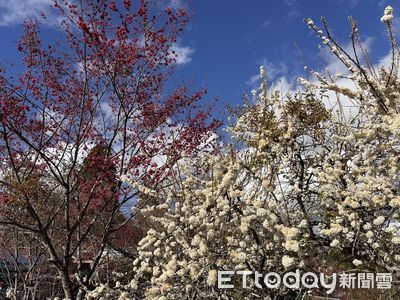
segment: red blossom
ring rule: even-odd
[[[131,0],[123,0],[123,4],[126,10],[130,10],[131,4]]]
[[[115,1],[111,1],[109,6],[112,11],[116,12],[117,11],[117,7],[115,3]]]

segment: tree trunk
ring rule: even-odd
[[[77,300],[83,300],[85,296],[86,292],[82,289],[79,289],[76,299]]]
[[[72,285],[69,276],[68,272],[60,271],[59,272],[61,278],[64,295],[64,296],[66,300],[73,300]]]

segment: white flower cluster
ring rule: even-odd
[[[381,22],[391,22],[393,18],[393,8],[391,6],[387,6],[384,11],[384,15],[381,18]]]
[[[329,153],[327,162],[323,165],[319,174],[321,181],[320,191],[325,196],[321,199],[324,210],[329,210],[332,216],[326,228],[322,229],[321,233],[333,239],[331,247],[343,247],[350,244],[360,257],[369,260],[378,260],[380,265],[390,269],[394,268],[397,263],[394,258],[400,254],[398,249],[392,247],[390,241],[397,238],[399,234],[399,203],[399,190],[400,170],[398,158],[400,157],[400,142],[399,127],[392,126],[399,115],[391,115],[381,118],[374,118],[372,122],[368,117],[360,127],[347,127],[347,136],[343,138],[337,137],[337,142],[344,148]],[[397,229],[388,231],[389,226]],[[345,153],[342,149],[346,149]]]
[[[158,299],[167,295],[171,299],[182,299],[182,290],[186,296],[201,295],[205,298],[216,291],[214,287],[216,282],[217,270],[238,270],[263,264],[263,268],[283,271],[297,264],[303,265],[302,258],[310,254],[305,246],[309,233],[309,227],[304,215],[291,203],[285,209],[283,201],[293,201],[302,191],[294,184],[288,184],[290,180],[296,180],[296,171],[290,172],[294,150],[288,151],[288,145],[292,143],[295,130],[293,122],[285,118],[284,105],[276,92],[267,98],[265,71],[262,67],[260,73],[262,82],[256,106],[241,117],[231,131],[236,136],[244,138],[250,148],[234,156],[228,154],[217,157],[201,157],[191,164],[205,166],[203,173],[183,177],[179,185],[174,185],[172,205],[162,207],[167,211],[161,216],[155,217],[150,208],[144,212],[156,224],[139,244],[139,257],[135,262],[134,272],[135,276],[128,289],[132,293],[151,299]],[[281,178],[277,173],[286,173],[290,178]],[[281,184],[286,185],[283,192]],[[149,282],[148,286],[142,282]],[[265,126],[259,127],[262,122]]]
[[[143,193],[169,203],[147,208],[141,212],[154,224],[138,246],[138,259],[134,261],[133,278],[129,285],[118,288],[122,297],[145,299],[223,299],[221,292],[234,298],[230,291],[222,291],[216,288],[218,270],[249,270],[283,272],[292,268],[312,267],[329,270],[333,259],[347,267],[383,269],[390,271],[399,270],[400,244],[400,95],[397,91],[400,84],[397,72],[383,70],[376,76],[368,75],[363,68],[339,57],[343,53],[328,39],[327,44],[349,70],[351,75],[338,74],[336,79],[346,77],[354,88],[345,87],[316,72],[317,84],[300,79],[305,88],[293,95],[280,95],[278,91],[267,92],[266,69],[260,68],[261,86],[253,94],[255,104],[247,103],[244,112],[237,116],[237,122],[228,130],[241,149],[236,152],[232,146],[218,156],[201,155],[196,159],[181,165],[182,171],[179,178],[173,178],[161,195],[169,195],[167,201],[154,191],[126,179]],[[267,299],[285,291],[260,290],[241,291],[240,297]],[[344,98],[353,103],[356,111],[349,119],[340,102]],[[327,95],[335,95],[338,102],[334,109],[325,106]],[[308,19],[308,23],[322,39],[323,33]],[[385,16],[392,16],[392,9],[387,8]]]

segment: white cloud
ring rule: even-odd
[[[256,75],[251,76],[249,80],[245,83],[249,86],[252,87],[258,82],[260,78],[259,74],[254,74]]]
[[[266,28],[270,27],[270,26],[272,22],[272,20],[268,19],[269,20],[265,20],[261,25],[262,28]]]
[[[0,26],[9,26],[21,23],[28,18],[40,18],[42,13],[44,13],[48,16],[47,23],[52,23],[55,19],[49,12],[52,5],[52,0],[0,0]]]
[[[183,65],[188,63],[192,60],[192,56],[195,50],[193,48],[186,46],[173,45],[171,49],[171,51],[174,51],[177,57],[176,58],[176,64],[179,65]]]
[[[297,0],[285,0],[284,2],[289,6],[293,6],[297,5]]]
[[[280,91],[280,92],[283,98],[284,97],[288,94],[292,94],[295,92],[293,82],[295,82],[292,78],[292,80],[284,76],[281,76],[272,83],[270,90],[270,92],[276,90]]]
[[[256,62],[257,65],[265,67],[267,75],[267,79],[271,82],[274,81],[279,77],[287,73],[287,67],[285,63],[281,62],[277,64],[269,62],[266,58],[262,58]],[[247,82],[246,83],[247,85],[251,87],[255,87],[255,85],[259,83],[259,74],[254,74],[256,75],[251,76]]]
[[[290,19],[295,17],[299,15],[298,4],[297,0],[286,0],[284,1],[288,7],[288,11],[286,15],[286,17]]]

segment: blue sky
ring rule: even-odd
[[[180,69],[189,77],[193,76],[198,83],[207,85],[211,95],[215,95],[230,103],[241,103],[243,93],[251,90],[251,78],[256,78],[260,64],[265,65],[272,81],[276,81],[283,76],[289,81],[295,80],[297,76],[304,76],[304,72],[300,54],[294,45],[296,44],[304,57],[305,63],[316,68],[324,67],[321,60],[323,56],[318,48],[319,41],[303,22],[303,18],[310,17],[317,21],[322,16],[326,17],[334,34],[344,43],[348,43],[350,30],[348,20],[349,14],[358,20],[363,39],[369,40],[372,57],[377,60],[386,54],[388,50],[386,28],[380,21],[385,5],[391,4],[395,10],[399,6],[389,1],[375,1],[364,0],[360,1],[332,0],[289,0],[275,1],[257,0],[245,1],[241,0],[221,1],[205,1],[192,1],[192,7],[195,13],[189,30],[186,34],[184,42],[195,49],[191,62]]]
[[[304,17],[311,17],[317,22],[321,15],[326,17],[335,36],[345,44],[349,41],[349,26],[347,18],[350,14],[358,21],[363,38],[367,41],[373,59],[377,61],[387,53],[388,47],[385,26],[379,21],[385,5],[393,5],[395,14],[400,10],[399,1],[357,0],[269,0],[191,0],[189,5],[193,15],[189,26],[177,46],[181,55],[174,80],[192,82],[199,87],[207,87],[209,91],[208,99],[216,97],[235,106],[242,103],[243,93],[250,93],[251,89],[257,85],[256,77],[260,65],[265,65],[272,82],[286,81],[292,83],[299,76],[305,76],[299,52],[295,45],[300,49],[306,64],[317,69],[324,68],[323,56],[318,48],[319,42],[303,22]],[[20,32],[20,23],[28,12],[34,15],[42,11],[46,11],[51,0],[0,0],[0,61],[17,59],[14,41],[18,39]],[[47,25],[42,32],[48,39],[57,36],[57,30]],[[220,110],[224,110],[221,104]]]

